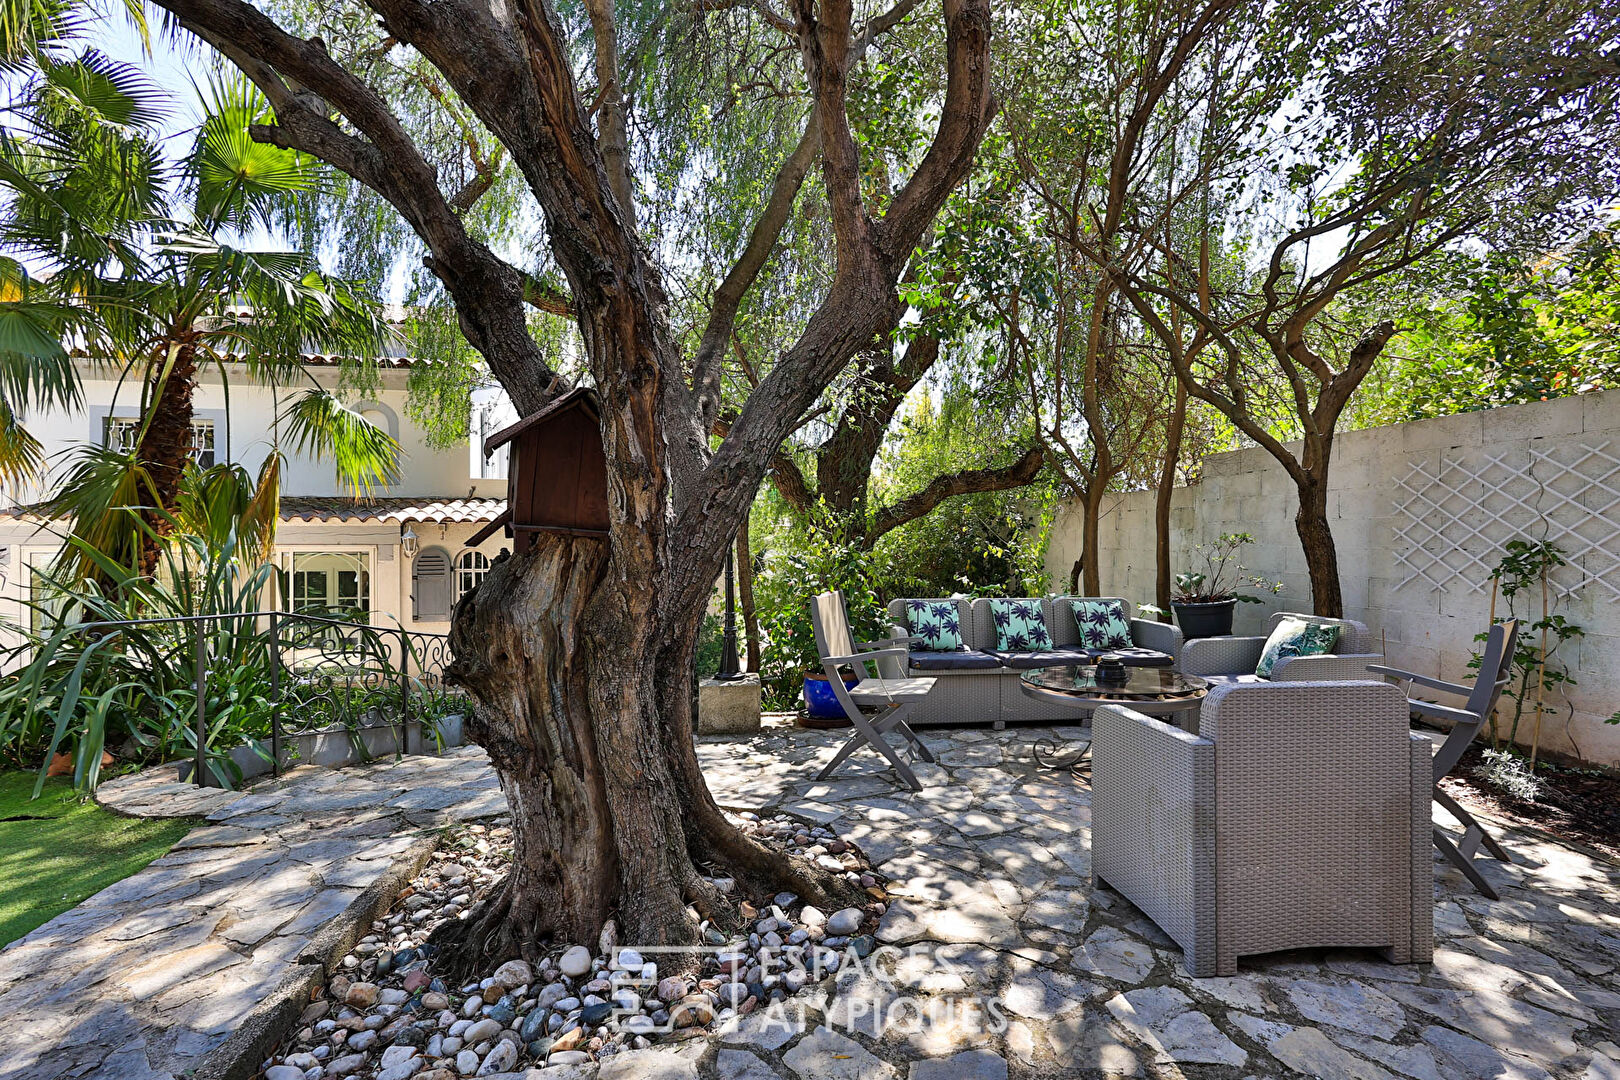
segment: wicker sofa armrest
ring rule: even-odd
[[[1273,666],[1270,677],[1274,681],[1358,681],[1374,678],[1368,672],[1368,665],[1382,658],[1378,654],[1320,655],[1284,657]]]
[[[1132,618],[1130,622],[1130,633],[1133,643],[1139,647],[1151,649],[1165,653],[1179,660],[1183,643],[1183,634],[1179,628],[1171,624],[1143,618]]]
[[[1117,704],[1099,707],[1093,715],[1092,869],[1094,877],[1130,899],[1185,949],[1188,970],[1197,977],[1215,974],[1215,743]]]
[[[1266,637],[1213,637],[1192,639],[1183,643],[1178,659],[1180,670],[1187,674],[1198,675],[1253,673],[1261,658],[1266,641]]]

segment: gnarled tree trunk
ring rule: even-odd
[[[451,681],[468,689],[478,703],[466,720],[471,739],[486,748],[513,810],[515,847],[512,873],[476,918],[452,925],[439,940],[467,946],[456,958],[458,971],[517,954],[534,959],[551,938],[592,943],[607,917],[616,917],[624,942],[640,945],[696,944],[700,928],[689,912],[729,925],[733,908],[699,868],[736,877],[746,890],[791,889],[818,905],[858,903],[859,889],[750,840],[726,820],[703,781],[692,740],[691,663],[698,619],[677,628],[661,628],[654,593],[635,586],[645,577],[620,572],[604,540],[544,533],[529,552],[497,560],[481,585],[458,606],[452,629]]]

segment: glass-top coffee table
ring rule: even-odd
[[[1165,667],[1127,667],[1125,682],[1099,681],[1095,666],[1064,665],[1030,669],[1020,677],[1020,688],[1028,697],[1069,707],[1087,714],[1104,704],[1122,704],[1141,713],[1173,721],[1178,713],[1197,711],[1211,686],[1206,680]],[[1056,740],[1042,739],[1034,745],[1035,762],[1043,767],[1077,769],[1089,757],[1090,739],[1061,749]]]

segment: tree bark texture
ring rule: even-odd
[[[1159,618],[1167,623],[1170,619],[1173,578],[1171,560],[1171,510],[1177,470],[1179,465],[1187,405],[1187,391],[1184,383],[1177,377],[1173,410],[1167,422],[1164,460],[1155,495],[1155,560],[1156,566],[1155,603],[1161,612]]]
[[[1299,502],[1295,525],[1305,557],[1311,585],[1314,613],[1325,617],[1343,618],[1343,606],[1336,546],[1328,513],[1328,479],[1332,440],[1318,436],[1306,439],[1301,458],[1304,473],[1296,482]]]
[[[1082,595],[1101,596],[1100,568],[1099,561],[1101,504],[1106,492],[1103,484],[1095,482],[1086,488],[1082,494],[1083,522],[1082,553]]]
[[[160,347],[153,363],[154,371],[148,386],[150,420],[137,448],[136,457],[151,478],[154,509],[143,512],[142,518],[160,536],[169,534],[171,524],[161,511],[173,511],[190,450],[196,373],[195,347],[188,341],[174,346],[166,343]],[[150,537],[142,539],[139,571],[147,577],[155,573],[160,552],[158,542]],[[167,363],[171,346],[174,350],[173,364]]]
[[[600,539],[544,533],[529,552],[500,559],[454,614],[449,680],[470,690],[478,704],[466,718],[470,737],[486,749],[513,810],[514,829],[513,871],[486,907],[470,920],[452,924],[441,940],[465,946],[459,962],[469,972],[515,954],[535,959],[551,938],[592,943],[607,917],[616,918],[626,944],[689,945],[698,942],[697,915],[729,924],[732,904],[709,884],[704,874],[733,874],[747,891],[791,889],[815,904],[858,903],[860,891],[746,837],[726,820],[703,782],[692,739],[690,659],[696,620],[668,639],[657,630],[652,597],[612,580],[609,546]]]

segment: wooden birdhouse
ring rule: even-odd
[[[574,535],[606,536],[609,525],[605,457],[601,441],[599,401],[592,387],[579,387],[561,396],[546,407],[487,437],[482,450],[486,458],[503,445],[509,445],[507,510],[470,541],[474,545],[504,526],[518,554],[530,547],[537,532],[556,532]]]

